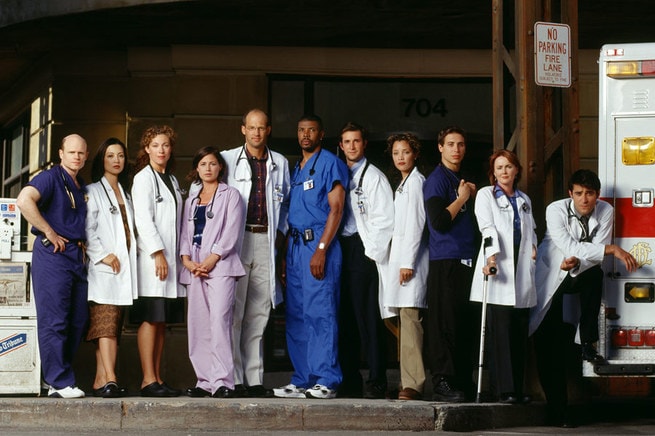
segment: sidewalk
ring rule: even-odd
[[[0,397],[1,422],[4,429],[20,430],[65,431],[146,431],[159,430],[218,431],[261,431],[265,430],[312,431],[344,430],[353,431],[471,431],[487,429],[539,425],[544,419],[544,404],[517,406],[494,404],[459,404],[418,401],[338,399],[328,400],[280,399],[233,399],[191,398],[185,397],[157,399],[130,397],[119,399],[88,398],[71,400],[44,398]]]

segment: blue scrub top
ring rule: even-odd
[[[86,240],[85,223],[87,213],[86,192],[82,179],[77,177],[81,188],[77,187],[71,176],[59,165],[40,173],[27,184],[38,190],[41,197],[37,203],[40,213],[56,233],[69,240]],[[43,234],[37,229],[32,227],[31,232],[36,235]],[[72,207],[74,200],[75,208]]]
[[[317,229],[323,229],[326,223],[330,209],[328,201],[328,194],[333,188],[335,184],[340,183],[346,190],[349,182],[348,171],[346,164],[330,151],[322,149],[315,153],[305,164],[302,169],[296,163],[291,179],[289,214],[289,223],[290,227],[300,230],[308,228]]]

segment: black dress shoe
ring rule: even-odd
[[[224,386],[221,386],[217,391],[213,393],[212,397],[215,398],[234,398],[234,391]]]
[[[246,388],[246,392],[248,397],[255,398],[272,398],[274,395],[273,390],[265,388],[263,385],[256,385],[254,386],[250,386]],[[236,385],[235,387],[235,396],[238,396]]]
[[[169,397],[176,397],[181,395],[181,390],[176,389],[169,386],[166,382],[162,382],[160,386],[167,392]]]
[[[234,390],[234,397],[237,398],[247,398],[249,395],[248,389],[245,385],[241,384],[236,384]]]
[[[520,400],[518,396],[514,393],[504,393],[499,396],[499,403],[508,404],[519,404]]]
[[[370,381],[372,382],[366,382],[363,393],[363,397],[367,399],[382,399],[386,398],[386,392],[387,386],[384,384]]]
[[[186,395],[190,397],[198,398],[205,397],[211,397],[211,392],[210,392],[198,387],[191,387],[186,390]]]
[[[456,389],[450,384],[449,380],[445,377],[440,377],[435,384],[433,388],[433,395],[432,397],[433,401],[452,402],[466,402],[466,396],[464,392]]]
[[[95,397],[110,398],[117,398],[123,396],[121,390],[125,390],[125,388],[119,388],[116,382],[110,381],[100,388],[92,390]]]
[[[582,344],[582,359],[594,364],[603,364],[607,362],[604,357],[598,353],[596,349],[592,343],[587,342]]]
[[[142,388],[140,392],[142,397],[168,397],[170,396],[167,390],[165,390],[158,382],[154,382]]]

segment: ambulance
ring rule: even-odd
[[[637,260],[639,267],[636,272],[628,273],[623,264],[612,256],[606,256],[603,268],[605,274],[602,305],[599,318],[600,334],[598,350],[607,360],[607,364],[583,363],[583,375],[590,377],[626,375],[635,376],[655,376],[655,202],[655,43],[615,44],[602,46],[599,59],[599,176],[601,183],[601,198],[614,205],[614,243],[631,253]]]

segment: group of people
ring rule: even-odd
[[[115,367],[125,306],[130,306],[130,321],[139,324],[137,339],[143,374],[141,395],[153,397],[176,396],[183,393],[164,382],[160,369],[167,323],[183,322],[186,296],[189,354],[198,382],[185,393],[193,397],[262,397],[319,398],[350,397],[385,398],[388,394],[385,318],[397,318],[401,383],[398,399],[422,399],[427,367],[432,378],[433,400],[458,402],[473,398],[474,341],[479,331],[479,306],[483,276],[491,277],[486,294],[490,379],[495,398],[511,404],[530,402],[524,384],[529,334],[534,333],[542,384],[555,420],[563,420],[566,408],[566,378],[556,348],[561,346],[564,304],[578,292],[583,359],[598,363],[604,359],[596,350],[602,282],[601,263],[605,255],[614,255],[630,272],[639,267],[632,256],[611,242],[612,207],[600,199],[600,182],[593,172],[581,169],[571,176],[568,198],[548,205],[546,236],[538,245],[530,198],[516,187],[523,173],[518,157],[509,150],[496,150],[489,159],[489,186],[480,189],[461,171],[466,149],[466,134],[460,127],[447,127],[436,138],[441,161],[426,179],[420,170],[421,143],[414,133],[392,134],[386,141],[392,169],[386,174],[366,159],[367,129],[351,121],[340,132],[339,150],[343,159],[323,147],[324,128],[320,116],[303,115],[296,130],[302,157],[291,172],[286,158],[268,147],[271,125],[267,113],[254,108],[241,119],[245,145],[221,152],[216,147],[203,147],[193,157],[188,198],[173,175],[176,134],[169,126],[151,126],[142,135],[133,181],[129,181],[126,146],[115,137],[102,142],[93,161],[92,184],[85,186],[78,174],[88,155],[86,141],[76,134],[65,137],[58,152],[62,163],[34,177],[18,196],[18,205],[36,237],[33,252],[33,275],[44,382],[49,385],[49,396],[68,398],[85,396],[76,385],[71,362],[82,338],[97,343],[97,369],[92,391],[96,396],[117,397],[128,394],[117,382]],[[271,310],[285,301],[287,349],[294,369],[289,385],[270,390],[263,386],[263,335]],[[359,369],[362,354],[369,369],[365,381]]]

